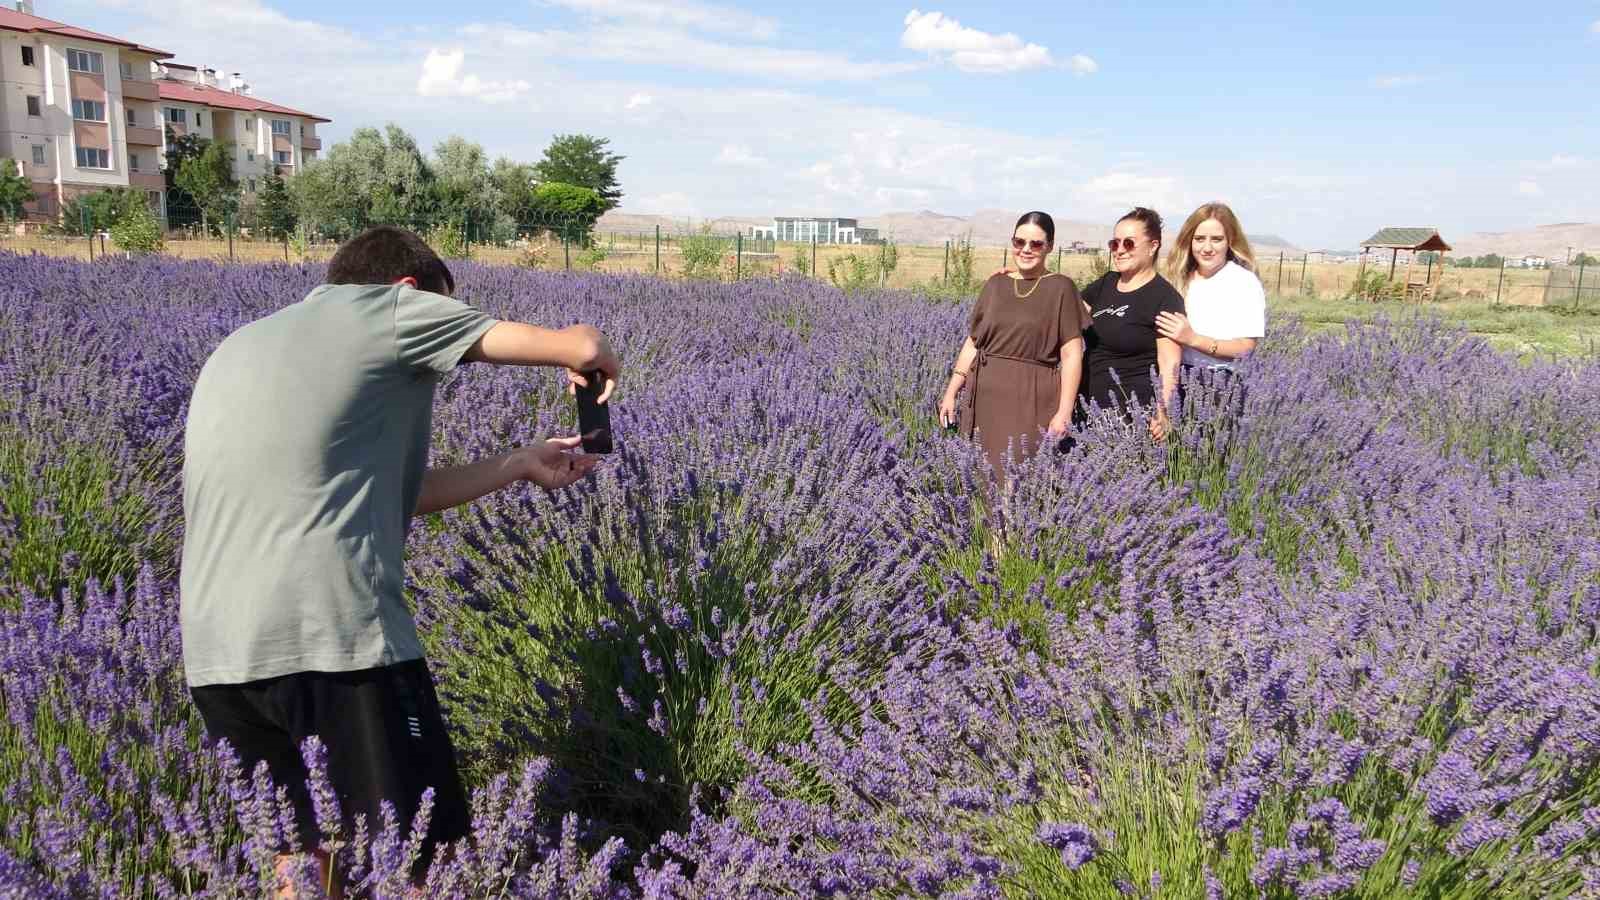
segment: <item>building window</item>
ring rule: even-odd
[[[120,73],[123,80],[132,80],[134,76],[133,66],[131,62],[124,61],[120,63]]]
[[[201,127],[203,123],[202,120],[202,112],[196,110],[195,117],[195,124],[197,128]]]
[[[76,160],[78,168],[110,169],[109,151],[102,148],[94,148],[78,147],[76,151]]]
[[[26,97],[26,105],[27,115],[31,117],[39,117],[42,115],[41,108],[40,97],[31,95]]]
[[[45,147],[41,145],[32,145],[32,154],[33,164],[37,166],[42,166],[46,165]]]
[[[138,124],[136,110],[131,107],[125,107],[126,124],[133,127],[137,127]]]
[[[22,65],[31,67],[35,65],[34,56],[34,48],[30,46],[21,46]]]
[[[73,118],[81,121],[102,122],[106,121],[106,111],[104,102],[74,99],[73,104]]]
[[[272,120],[271,127],[273,135],[287,136],[291,133],[290,126],[290,122],[286,120]]]
[[[140,162],[138,154],[129,153],[129,168],[130,172],[140,172]]]
[[[187,110],[178,108],[173,108],[169,107],[165,108],[166,120],[170,123],[183,125],[187,125]]]
[[[244,121],[245,130],[248,132],[254,132],[254,122],[256,120],[252,117],[247,117]]]
[[[255,161],[255,152],[251,149],[246,149],[246,155],[247,161],[251,162]]]
[[[102,53],[67,49],[68,70],[93,74],[103,74],[103,57]]]
[[[274,159],[277,164],[291,164],[291,151],[280,151],[274,151]]]
[[[248,181],[248,192],[253,194],[257,191],[256,183],[256,179],[250,178]]]

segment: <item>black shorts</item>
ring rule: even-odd
[[[190,692],[212,739],[227,739],[243,763],[247,777],[259,762],[266,761],[275,784],[286,788],[297,812],[302,850],[316,847],[320,840],[305,782],[307,775],[299,745],[307,736],[318,735],[326,747],[329,779],[340,800],[346,836],[352,835],[355,817],[364,813],[370,835],[382,829],[381,801],[392,802],[404,838],[426,787],[435,791],[425,848],[416,875],[424,871],[435,844],[464,837],[470,826],[469,809],[427,663],[420,659],[382,667],[346,672],[303,672],[242,684],[193,687]]]

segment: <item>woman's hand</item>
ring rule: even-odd
[[[1064,435],[1070,430],[1072,414],[1070,410],[1057,412],[1051,419],[1047,428],[1047,432],[1050,436],[1058,438]]]
[[[1186,347],[1193,347],[1197,336],[1185,314],[1162,312],[1157,315],[1155,324],[1159,335]]]
[[[1004,266],[991,273],[991,277],[998,275],[1009,275],[1016,271],[1015,269],[1010,266]]]
[[[1149,430],[1152,440],[1158,443],[1162,443],[1167,435],[1171,430],[1171,424],[1167,413],[1159,408],[1149,421]]]
[[[946,428],[954,426],[957,422],[957,395],[953,392],[947,391],[938,406],[938,415],[941,426]]]

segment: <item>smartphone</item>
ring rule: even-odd
[[[581,437],[581,449],[587,454],[610,454],[613,450],[613,443],[609,412],[609,403],[601,404],[597,400],[604,387],[604,377],[602,373],[595,371],[584,373],[588,386],[575,386],[579,430]]]

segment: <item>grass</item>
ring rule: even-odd
[[[1353,299],[1320,299],[1297,296],[1276,296],[1269,298],[1269,311],[1274,316],[1295,316],[1313,332],[1341,327],[1351,321],[1370,321],[1380,317],[1396,319],[1424,311],[1465,327],[1474,335],[1485,339],[1493,348],[1529,360],[1545,357],[1595,357],[1600,351],[1600,309],[1572,309],[1564,307],[1496,304],[1479,300],[1440,301],[1423,305],[1401,302],[1370,302]]]

